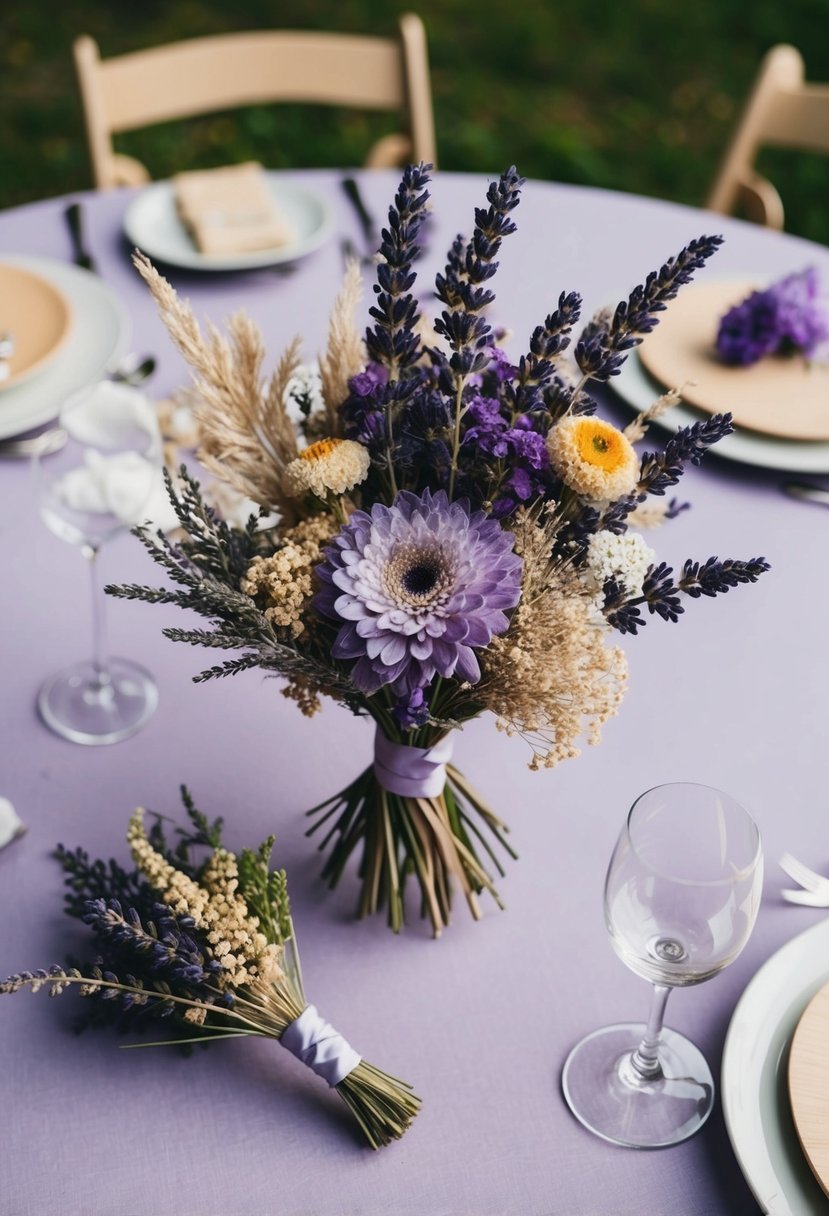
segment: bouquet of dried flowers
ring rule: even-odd
[[[355,850],[361,852],[359,912],[367,915],[385,904],[395,932],[404,921],[404,885],[413,877],[436,936],[449,920],[452,884],[461,888],[476,918],[482,890],[498,899],[491,870],[503,872],[495,845],[507,846],[504,825],[450,760],[453,729],[489,710],[501,728],[530,742],[534,770],[577,755],[580,736],[593,742],[622,699],[627,668],[613,632],[635,634],[650,614],[676,622],[686,597],[712,596],[756,579],[768,567],[764,559],[687,561],[678,574],[658,559],[638,529],[673,517],[685,506],[665,494],[731,427],[730,415],[716,416],[678,430],[662,450],[637,455],[633,445],[679,395],[669,392],[622,431],[598,416],[589,385],[609,381],[673,297],[716,250],[721,237],[694,239],[611,311],[598,313],[580,333],[570,363],[564,361],[582,308],[577,292],[563,293],[516,360],[486,318],[501,243],[512,233],[523,180],[512,168],[491,184],[469,239],[456,238],[434,289],[441,311],[429,326],[412,291],[427,207],[428,165],[406,169],[383,231],[370,324],[361,339],[354,323],[361,276],[352,266],[331,316],[327,346],[313,375],[302,374],[299,338],[292,341],[264,386],[262,336],[244,313],[231,317],[226,337],[212,327],[204,337],[189,307],[141,255],[135,258],[173,338],[195,372],[202,464],[262,510],[239,530],[206,505],[198,486],[185,469],[170,490],[184,538],[138,533],[174,587],[111,586],[111,594],[193,609],[211,621],[210,629],[167,628],[166,636],[186,643],[241,652],[195,677],[204,680],[257,668],[283,676],[285,694],[311,715],[324,694],[376,723],[374,763],[312,814],[327,827],[325,876],[334,886]]]
[[[273,836],[255,850],[244,849],[238,857],[221,845],[223,819],[210,820],[196,809],[186,789],[181,790],[191,827],[177,830],[177,841],[168,844],[159,815],[147,830],[140,807],[131,816],[127,836],[136,868],[127,872],[116,862],[91,861],[84,849],[57,849],[67,883],[66,912],[91,928],[99,955],[94,962],[20,973],[0,984],[0,993],[47,987],[53,997],[72,987],[94,1002],[85,1024],[113,1023],[119,1031],[144,1032],[160,1021],[167,1028],[164,1040],[127,1044],[131,1046],[188,1045],[251,1035],[276,1039],[335,1089],[355,1117],[374,1150],[402,1136],[421,1106],[410,1087],[369,1064],[306,1001],[284,870],[270,870]]]

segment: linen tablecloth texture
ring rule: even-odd
[[[361,1052],[416,1085],[424,1110],[402,1142],[373,1155],[362,1146],[337,1098],[273,1042],[219,1043],[187,1060],[166,1049],[122,1052],[110,1034],[71,1035],[72,999],[21,994],[0,1000],[3,1129],[0,1138],[0,1213],[23,1216],[55,1211],[86,1216],[267,1216],[592,1216],[646,1212],[722,1216],[757,1210],[730,1148],[719,1104],[700,1136],[672,1150],[642,1153],[614,1148],[587,1134],[570,1115],[560,1094],[560,1066],[576,1039],[606,1022],[644,1019],[649,991],[613,954],[602,918],[602,884],[614,841],[633,798],[655,783],[691,779],[723,787],[745,803],[760,824],[768,860],[765,899],[753,937],[739,959],[713,982],[673,995],[666,1021],[698,1042],[716,1072],[731,1011],[750,976],[775,949],[822,914],[781,904],[775,860],[785,847],[818,866],[829,862],[826,827],[827,539],[828,514],[780,495],[782,475],[746,469],[711,458],[679,488],[694,506],[653,537],[662,558],[766,555],[774,569],[758,585],[688,609],[676,627],[655,621],[626,645],[631,665],[631,691],[600,747],[548,774],[527,772],[528,751],[482,719],[456,736],[455,759],[508,821],[520,859],[499,885],[508,907],[500,914],[486,898],[484,922],[473,924],[462,906],[440,942],[415,918],[397,940],[380,920],[353,922],[354,886],[347,881],[332,895],[318,881],[319,860],[301,812],[341,787],[372,755],[372,728],[331,705],[309,722],[257,672],[198,688],[189,681],[206,656],[161,638],[163,624],[182,624],[176,610],[113,601],[108,607],[112,649],[144,663],[159,680],[160,708],[141,734],[112,748],[72,747],[38,724],[33,699],[43,677],[89,652],[88,583],[80,554],[51,535],[39,521],[28,469],[8,462],[0,468],[0,520],[3,674],[1,786],[30,829],[0,855],[0,968],[3,974],[60,960],[83,936],[61,912],[61,875],[49,852],[58,840],[124,859],[126,818],[136,803],[175,814],[180,781],[209,814],[226,814],[230,848],[276,833],[278,860],[288,868],[307,984],[321,1010]],[[662,202],[574,187],[529,183],[516,217],[520,231],[504,244],[493,318],[513,329],[512,349],[519,354],[563,288],[583,292],[586,312],[618,299],[693,236],[718,230],[727,236],[715,272],[774,277],[815,262],[829,277],[829,252],[783,236]],[[319,348],[343,267],[336,238],[283,278],[268,271],[228,276],[169,275],[201,316],[220,321],[241,305],[262,325],[272,361],[298,329],[310,358]],[[133,315],[135,349],[159,357],[153,392],[160,397],[184,383],[186,374],[127,255],[119,223],[132,194],[122,190],[83,200],[95,262]],[[433,184],[436,220],[420,283],[433,277],[455,232],[468,230],[487,183],[483,177],[441,174]],[[60,198],[0,214],[0,251],[70,258]],[[155,581],[157,574],[135,539],[125,535],[103,551],[100,576],[109,582]],[[335,206],[341,235],[358,235],[332,171],[296,175]],[[382,215],[397,182],[393,173],[362,177],[369,208]],[[617,421],[629,416],[605,394],[606,410]]]

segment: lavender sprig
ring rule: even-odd
[[[770,569],[770,564],[762,556],[745,560],[729,559],[721,560],[715,556],[702,563],[689,559],[684,563],[681,576],[675,580],[672,568],[663,562],[651,567],[644,581],[641,595],[630,597],[616,580],[608,579],[604,586],[604,614],[607,621],[622,633],[636,634],[645,623],[640,610],[640,605],[646,605],[649,612],[667,621],[676,622],[684,610],[680,600],[680,593],[695,599],[704,596],[713,597],[741,584],[756,582],[760,575]]]
[[[633,290],[627,300],[620,303],[613,314],[599,313],[585,328],[575,348],[575,358],[584,378],[605,382],[611,377],[618,374],[629,350],[640,344],[644,336],[658,325],[659,315],[676,295],[680,287],[689,282],[722,243],[723,238],[717,234],[694,239],[675,256],[670,258],[657,272],[651,272],[644,283]]]
[[[518,382],[513,394],[515,409],[526,412],[536,408],[543,400],[544,390],[556,376],[556,359],[569,344],[573,327],[579,319],[582,301],[578,292],[563,293],[559,295],[558,306],[532,334],[529,354],[521,357],[518,368]]]
[[[453,500],[461,440],[461,422],[464,411],[463,391],[468,377],[485,369],[490,360],[491,328],[482,313],[495,297],[484,285],[498,270],[496,259],[504,237],[516,231],[516,226],[509,215],[518,205],[524,180],[512,165],[487,191],[488,209],[476,208],[473,235],[467,244],[458,236],[450,250],[445,274],[436,277],[436,295],[445,307],[434,323],[435,332],[446,338],[452,352],[448,361],[454,389],[452,450],[448,486],[448,498]]]
[[[420,355],[419,338],[413,330],[418,318],[417,303],[409,291],[416,279],[411,265],[421,253],[417,238],[426,216],[425,209],[429,196],[425,188],[429,181],[430,164],[422,163],[406,167],[388,217],[388,227],[382,230],[380,252],[382,259],[377,268],[378,283],[373,286],[377,299],[369,312],[377,324],[366,330],[366,344],[370,359],[388,368],[395,381],[397,371],[412,365]]]
[[[154,919],[143,921],[138,911],[131,907],[124,911],[118,900],[113,899],[88,901],[82,920],[90,926],[104,946],[118,952],[139,956],[150,974],[183,985],[192,990],[195,999],[211,1002],[213,994],[202,987],[211,984],[222,969],[219,959],[205,957],[190,932],[196,925],[190,917],[176,917],[164,904],[156,902],[153,909]]]
[[[668,487],[676,484],[682,475],[686,462],[699,465],[704,455],[711,446],[733,432],[734,427],[731,413],[714,415],[710,418],[679,429],[667,442],[663,451],[658,453],[647,453],[643,456],[638,489],[641,494],[663,495]]]
[[[368,311],[376,324],[366,330],[366,345],[370,359],[388,370],[388,379],[379,401],[385,439],[383,459],[392,493],[397,490],[394,465],[396,434],[396,413],[399,406],[414,390],[418,379],[400,374],[416,363],[422,352],[416,327],[419,317],[417,302],[410,290],[416,279],[412,266],[423,250],[417,238],[426,218],[430,164],[422,163],[406,167],[388,217],[388,227],[382,230],[380,252],[382,259],[377,268],[378,282],[374,285],[375,303]]]
[[[435,332],[446,338],[452,350],[449,365],[456,377],[465,377],[484,368],[489,360],[485,352],[491,332],[490,326],[480,314],[494,299],[493,293],[482,285],[496,273],[499,264],[495,261],[504,237],[517,230],[509,215],[518,205],[524,180],[513,166],[502,174],[498,182],[491,183],[487,193],[489,209],[476,208],[473,235],[467,244],[458,236],[450,249],[445,274],[436,276],[436,296],[446,307],[434,323]]]

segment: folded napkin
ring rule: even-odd
[[[177,208],[182,222],[199,250],[207,255],[228,255],[281,247],[295,239],[293,231],[274,203],[262,166],[254,162],[210,170],[181,173],[173,178]]]
[[[0,848],[4,847],[25,832],[25,826],[20,819],[10,801],[4,797],[0,797]]]
[[[79,401],[61,415],[61,422],[72,438],[89,447],[84,453],[83,463],[68,471],[54,487],[69,509],[96,514],[111,514],[128,527],[144,523],[168,531],[176,527],[178,522],[166,492],[161,465],[161,439],[155,407],[138,388],[103,380],[84,393]]]

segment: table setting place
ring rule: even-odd
[[[424,162],[399,170],[274,172],[250,162],[0,212],[0,534],[15,576],[5,598],[8,682],[0,824],[0,907],[5,913],[0,1021],[8,1109],[15,1111],[1,1211],[361,1213],[809,1213],[829,1210],[829,852],[825,828],[825,534],[829,479],[829,254],[823,248],[721,216],[630,195],[524,180],[514,167],[494,176],[435,172]],[[153,1181],[129,1154],[107,1147],[106,1125],[123,1117],[153,1162]],[[38,1201],[27,1190],[48,1136],[56,1154]],[[84,1192],[60,1178],[86,1153]],[[87,559],[90,595],[71,547]],[[26,1003],[40,989],[61,1001]]]

